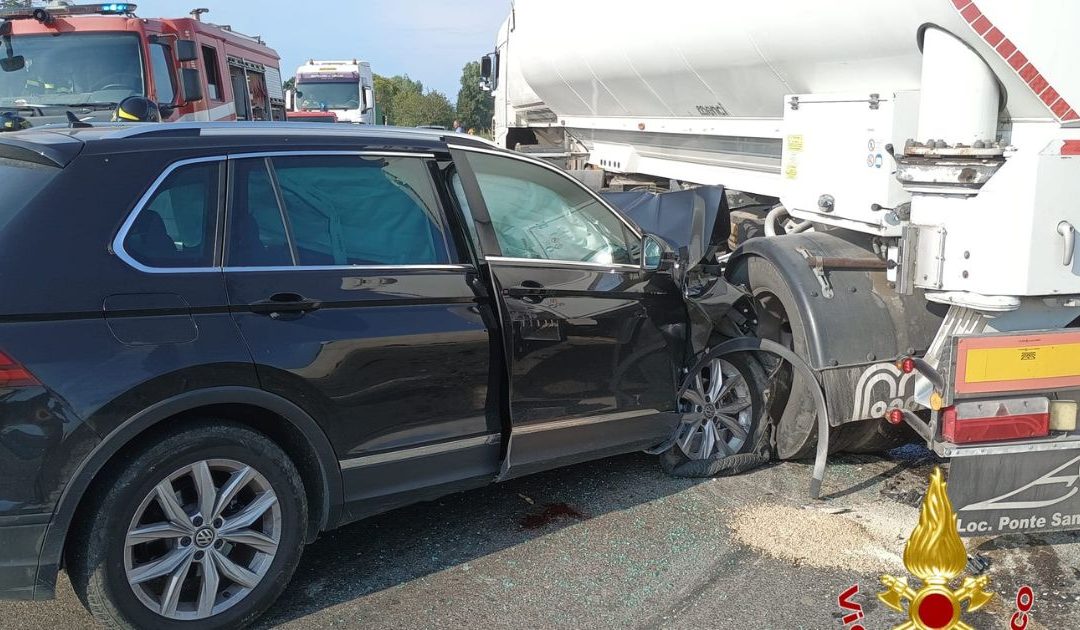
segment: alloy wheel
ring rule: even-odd
[[[690,381],[681,396],[680,405],[683,416],[683,422],[676,437],[676,445],[690,460],[706,460],[718,454],[731,455],[739,452],[747,442],[752,423],[753,406],[750,387],[744,375],[730,362],[717,358],[710,362],[695,374],[690,375]]]
[[[243,600],[261,583],[277,554],[282,532],[282,516],[278,498],[267,479],[252,467],[234,460],[210,459],[187,465],[165,478],[150,491],[137,508],[125,536],[124,566],[128,583],[139,600],[152,611],[170,619],[188,621],[205,619],[221,613]]]

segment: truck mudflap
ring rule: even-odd
[[[1077,430],[1077,404],[1074,397],[1080,384],[1080,330],[1058,330],[956,335],[949,340],[937,369],[915,359],[904,367],[918,372],[932,382],[931,421],[919,428],[929,447],[942,457],[950,459],[948,492],[956,512],[961,536],[981,536],[1080,529],[1080,434]],[[893,409],[888,413],[911,424],[920,422],[914,413]]]
[[[1016,533],[1063,531],[1080,529],[1080,439],[1056,442],[1050,451],[1047,443],[1017,444],[996,448],[992,447],[957,449],[950,462],[948,492],[957,514],[959,530],[962,536],[983,536]]]

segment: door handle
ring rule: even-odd
[[[1057,233],[1063,237],[1064,247],[1063,266],[1069,267],[1072,266],[1074,255],[1074,248],[1076,231],[1073,225],[1067,221],[1061,221],[1057,227]]]
[[[276,293],[266,300],[253,303],[249,305],[251,311],[260,314],[267,314],[272,317],[279,313],[303,313],[315,311],[322,307],[322,303],[318,301],[307,299],[295,293]]]
[[[543,285],[535,281],[528,280],[521,282],[520,286],[505,290],[508,296],[518,298],[526,302],[536,304],[541,302],[545,297],[544,289]]]

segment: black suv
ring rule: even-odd
[[[570,463],[664,444],[666,461],[685,461],[755,449],[760,426],[762,367],[742,354],[700,363],[678,257],[663,238],[646,236],[602,199],[557,169],[474,139],[435,131],[229,123],[29,130],[0,137],[0,561],[0,598],[45,599],[53,597],[57,573],[64,567],[82,601],[102,623],[114,627],[235,627],[250,621],[272,603],[289,581],[305,544],[323,531],[401,505]]]

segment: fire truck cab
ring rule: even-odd
[[[235,32],[230,27],[201,22],[202,10],[192,11],[192,17],[172,19],[136,17],[133,3],[114,3],[78,5],[56,1],[44,7],[0,10],[0,113],[7,112],[27,119],[33,126],[69,121],[69,112],[83,122],[107,121],[118,102],[131,95],[145,96],[160,104],[165,121],[285,120],[285,108],[278,55],[260,39]]]

